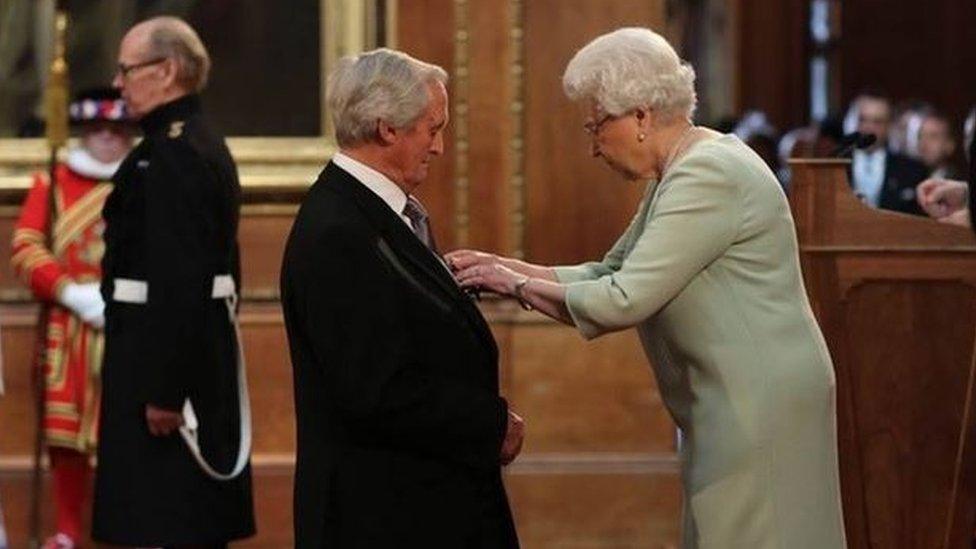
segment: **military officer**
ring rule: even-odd
[[[210,63],[206,49],[193,29],[179,18],[159,17],[135,25],[122,40],[114,86],[119,89],[129,111],[143,129],[144,139],[122,163],[103,212],[106,224],[102,293],[105,300],[106,339],[100,437],[92,535],[97,541],[126,546],[219,547],[254,533],[250,472],[248,464],[249,415],[235,320],[239,275],[237,235],[240,195],[236,168],[223,139],[202,116],[198,93],[205,87]]]

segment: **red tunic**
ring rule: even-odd
[[[38,174],[22,208],[13,236],[11,261],[15,271],[38,299],[51,304],[47,327],[45,432],[48,444],[83,451],[91,451],[96,443],[98,417],[99,379],[103,348],[103,333],[84,323],[67,309],[57,304],[56,297],[67,282],[99,282],[101,273],[100,262],[104,252],[102,210],[105,200],[112,189],[111,183],[94,180],[75,173],[63,164],[56,168],[56,207],[58,213],[52,234],[52,246],[45,246],[44,235],[48,225],[47,177]]]

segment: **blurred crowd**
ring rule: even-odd
[[[717,129],[727,133],[733,133],[753,148],[767,163],[776,174],[785,189],[789,190],[791,175],[788,160],[792,158],[829,157],[842,156],[851,158],[850,180],[853,190],[865,203],[874,207],[924,216],[916,198],[916,189],[921,182],[932,179],[945,180],[964,179],[968,172],[966,155],[976,122],[976,108],[971,110],[962,127],[957,127],[947,115],[928,102],[912,101],[896,104],[881,93],[865,92],[854,98],[843,116],[830,117],[821,122],[780,132],[762,111],[748,111],[742,117],[723,120]]]

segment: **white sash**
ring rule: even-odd
[[[225,300],[229,319],[234,328],[236,339],[236,355],[238,386],[240,432],[240,443],[235,465],[229,473],[219,473],[206,460],[202,454],[199,444],[198,435],[199,422],[190,400],[186,399],[182,408],[183,424],[179,428],[179,432],[193,457],[205,474],[216,480],[223,481],[232,480],[240,475],[249,461],[252,439],[251,414],[241,333],[236,313],[238,299],[234,279],[229,275],[218,275],[214,277],[211,298]],[[148,284],[144,281],[125,279],[114,279],[113,301],[145,305],[148,299]]]

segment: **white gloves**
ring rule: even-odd
[[[100,330],[104,325],[104,314],[105,304],[99,291],[99,283],[92,282],[90,283],[67,283],[63,288],[59,296],[60,303],[69,309],[86,323]]]

